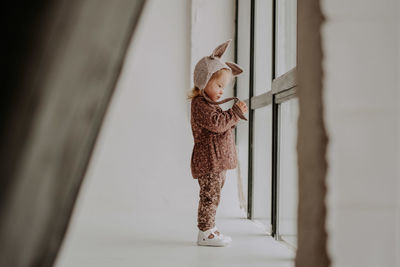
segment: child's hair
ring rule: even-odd
[[[210,82],[210,81],[221,77],[223,73],[223,72],[227,72],[231,73],[231,70],[223,68],[215,72],[211,77],[208,82]],[[191,100],[197,96],[201,95],[200,90],[198,87],[193,87],[187,97],[187,99]]]

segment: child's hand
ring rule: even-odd
[[[248,111],[248,108],[245,102],[241,101],[239,101],[236,103],[244,114],[245,113]]]

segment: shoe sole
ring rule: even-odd
[[[220,247],[224,247],[229,245],[229,243],[221,244],[210,244],[197,242],[197,245],[201,246],[205,246]]]

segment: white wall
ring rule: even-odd
[[[114,177],[108,195],[124,193],[127,203],[134,213],[145,202],[149,213],[172,208],[191,215],[197,215],[198,183],[191,177],[190,162],[193,145],[193,139],[189,122],[190,106],[185,97],[193,82],[191,68],[193,61],[211,53],[216,44],[234,36],[234,17],[233,1],[221,1],[213,5],[211,1],[198,1],[197,21],[191,30],[191,5],[189,1],[168,1],[152,0],[147,2],[144,12],[134,38],[109,111],[97,145],[88,180],[96,179],[96,183],[101,180],[111,182],[110,177]],[[228,182],[221,200],[220,216],[234,203],[227,203],[226,199],[237,199],[236,184],[234,180]],[[117,179],[129,179],[132,188],[119,188]],[[233,45],[227,52],[226,58],[233,57]],[[225,96],[231,94],[232,90],[227,90]],[[233,170],[227,174],[232,176]],[[209,18],[215,18],[214,22]]]
[[[131,45],[109,110],[97,144],[88,179],[97,181],[92,185],[99,185],[99,181],[108,182],[110,191],[103,193],[110,196],[122,194],[134,213],[144,202],[149,213],[171,207],[186,212],[193,206],[195,190],[190,174],[190,161],[192,140],[190,134],[190,126],[186,117],[185,93],[189,86],[190,38],[190,6],[187,1],[180,0],[170,1],[151,0],[147,2]],[[128,179],[131,187],[121,188],[120,179],[124,180]]]
[[[119,246],[115,241],[121,234],[127,238],[134,236],[138,239],[144,231],[143,225],[157,225],[152,232],[157,234],[161,231],[177,231],[182,225],[174,225],[175,229],[168,225],[168,216],[182,215],[186,219],[185,225],[193,225],[193,236],[196,229],[197,186],[191,177],[190,164],[192,141],[190,125],[187,119],[185,95],[190,85],[190,4],[184,0],[165,1],[161,0],[147,0],[130,46],[118,83],[94,150],[87,174],[81,188],[68,231],[61,250],[57,258],[57,266],[80,266],[89,260],[86,266],[92,266],[99,258],[109,262],[112,249],[99,256],[106,242],[111,242],[114,248]],[[104,266],[109,263],[103,261]]]
[[[197,181],[191,177],[190,162],[193,145],[193,139],[189,121],[190,109],[186,96],[192,84],[191,62],[211,53],[216,44],[234,36],[234,17],[233,1],[221,1],[213,5],[208,1],[200,4],[197,23],[191,31],[191,2],[183,0],[166,1],[160,0],[147,0],[145,7],[127,55],[117,87],[100,133],[90,165],[76,205],[73,221],[78,225],[112,209],[121,209],[121,199],[124,199],[125,210],[142,218],[153,218],[159,214],[172,211],[183,216],[190,217],[193,224],[193,230],[196,231],[197,210],[199,187]],[[234,171],[229,171],[217,216],[231,215],[239,209]],[[233,58],[233,45],[228,52],[226,58]],[[218,21],[210,22],[209,15],[213,18],[219,13]],[[233,90],[227,90],[225,96],[231,94]],[[193,49],[198,52],[192,57]],[[196,43],[192,43],[192,38],[197,39]]]
[[[397,197],[398,195],[397,202],[397,223],[396,221],[397,229],[397,237],[396,241],[397,247],[396,246],[397,256],[397,260],[396,262],[398,267],[400,266],[400,104],[397,104],[397,158],[397,162],[396,162],[398,167],[397,172]],[[394,33],[397,33],[397,49],[398,47],[397,54],[397,85],[400,86],[400,27],[398,22],[397,25],[397,31]],[[397,18],[399,18],[400,12],[400,4],[397,2]],[[397,103],[400,103],[400,93],[397,89]]]
[[[192,70],[196,62],[203,56],[211,54],[216,45],[230,38],[234,38],[234,1],[193,1],[193,9],[190,1],[182,0],[147,0],[132,41],[110,106],[103,125],[84,181],[82,185],[63,247],[57,260],[57,266],[77,266],[86,261],[92,261],[87,266],[99,259],[109,259],[106,254],[110,251],[104,251],[105,255],[92,255],[104,249],[106,240],[112,239],[110,246],[116,247],[115,239],[122,234],[124,238],[154,238],[158,243],[158,237],[168,234],[172,237],[176,232],[197,238],[197,212],[199,197],[199,184],[191,175],[190,164],[193,145],[193,139],[190,124],[190,103],[186,100],[186,96],[192,85]],[[228,172],[217,215],[217,223],[219,217],[240,217],[235,170]],[[234,45],[227,52],[226,59],[233,60]],[[192,11],[196,13],[197,17],[191,31]],[[225,97],[232,95],[232,87],[225,92]],[[182,225],[170,223],[172,217]],[[149,232],[154,235],[144,237]]]
[[[399,210],[399,144],[398,140],[400,136],[398,131],[400,98],[398,94],[399,86],[399,45],[398,38],[399,10],[395,0],[375,1],[326,1],[322,1],[322,10],[327,19],[322,29],[324,57],[323,63],[324,73],[324,88],[325,116],[329,138],[328,153],[328,194],[327,198],[328,212],[327,226],[328,230],[328,248],[334,266],[344,267],[349,266],[400,266],[398,257],[400,253],[398,236],[399,226],[398,214]]]

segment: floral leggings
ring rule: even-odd
[[[200,186],[200,197],[198,209],[198,227],[201,231],[205,231],[215,226],[215,221],[216,211],[218,206],[220,202],[220,198],[221,190],[225,182],[226,174],[226,170],[218,173],[209,173],[205,175],[198,177],[198,181]]]

